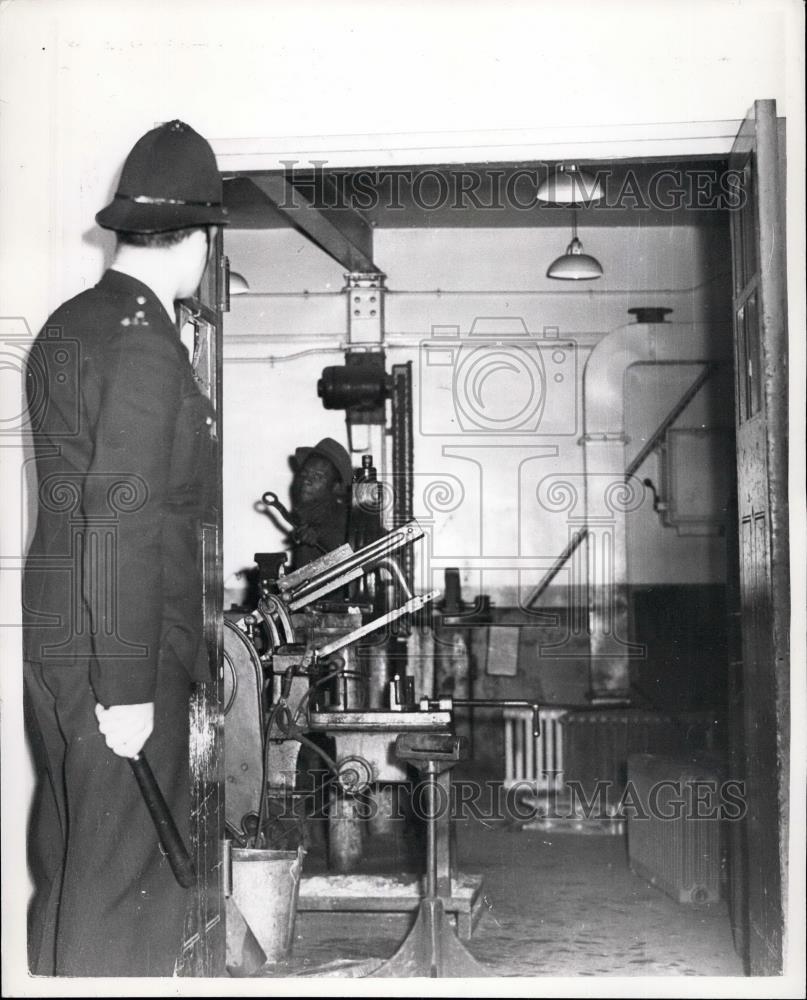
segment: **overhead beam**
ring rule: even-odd
[[[262,176],[254,176],[249,179],[257,188],[288,221],[294,227],[350,272],[380,272],[372,260],[373,229],[356,211],[346,206],[324,207],[312,200],[284,176],[271,174]]]

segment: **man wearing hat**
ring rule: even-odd
[[[26,717],[40,784],[30,831],[29,854],[36,887],[29,920],[29,959],[32,973],[64,975],[171,976],[181,946],[187,894],[175,881],[127,760],[144,749],[183,838],[188,836],[188,698],[192,682],[210,679],[201,620],[200,525],[207,518],[208,490],[215,474],[211,438],[215,414],[197,385],[173,318],[175,301],[195,293],[206,265],[214,229],[226,222],[220,177],[210,145],[188,125],[175,120],[143,135],[127,157],[113,201],[95,217],[100,225],[118,233],[115,259],[98,284],[62,305],[48,320],[32,347],[27,374],[29,409],[36,451],[38,518],[24,579]]]
[[[294,460],[295,474],[291,490],[293,507],[298,523],[294,536],[298,543],[294,551],[294,563],[297,568],[345,543],[347,539],[350,494],[353,472],[350,456],[344,447],[332,438],[321,439],[314,447],[301,447],[296,449]]]

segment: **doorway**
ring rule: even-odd
[[[233,417],[227,417],[231,422],[226,433],[229,442],[248,439],[250,443],[248,449],[239,453],[236,476],[228,476],[225,471],[225,491],[228,482],[239,481],[241,487],[245,485],[244,472],[249,475],[256,471],[256,462],[264,463],[264,456],[269,456],[271,446],[269,442],[276,440],[278,429],[285,426],[283,418],[288,406],[294,404],[296,424],[293,429],[294,435],[309,433],[319,433],[319,428],[326,426],[322,422],[322,414],[316,410],[317,402],[312,398],[306,407],[300,400],[307,398],[300,393],[305,383],[310,386],[314,384],[324,356],[338,357],[344,346],[342,333],[344,325],[344,299],[341,292],[341,267],[337,270],[304,239],[300,238],[297,233],[288,231],[288,225],[280,223],[271,206],[267,206],[265,201],[252,204],[245,190],[244,180],[251,181],[248,171],[233,180],[231,188],[233,195],[232,207],[235,225],[232,229],[237,230],[239,217],[244,231],[237,237],[232,230],[228,235],[225,251],[231,259],[231,266],[245,275],[254,291],[251,296],[244,296],[226,319],[224,343],[225,359],[225,399],[228,395],[227,382],[228,363],[232,374],[231,379],[230,397],[239,401],[234,407]],[[395,314],[388,313],[388,321],[396,314],[401,324],[399,331],[387,329],[387,343],[391,350],[393,343],[404,355],[407,351],[413,360],[417,360],[422,350],[424,339],[434,336],[434,326],[441,330],[453,326],[448,320],[457,318],[458,312],[455,304],[461,300],[463,289],[451,285],[452,276],[461,275],[487,276],[491,274],[491,261],[497,257],[494,237],[499,230],[509,233],[512,228],[520,230],[529,229],[524,226],[511,227],[507,223],[515,217],[522,223],[524,218],[523,211],[515,206],[517,186],[511,179],[521,171],[528,171],[532,165],[525,163],[503,164],[500,178],[496,179],[496,169],[491,173],[486,164],[464,164],[452,174],[453,166],[440,165],[419,167],[408,174],[411,182],[408,195],[409,203],[399,208],[388,204],[387,212],[398,212],[395,225],[386,227],[378,213],[374,218],[366,207],[361,214],[371,223],[374,234],[374,253],[380,252],[378,248],[385,246],[391,248],[397,239],[400,245],[406,242],[406,236],[418,241],[416,250],[408,254],[408,273],[415,280],[420,279],[420,287],[392,289],[392,294],[387,297],[388,310],[392,309],[391,303],[395,303]],[[618,190],[625,196],[617,205],[605,208],[602,218],[591,214],[586,218],[585,230],[594,233],[600,226],[607,229],[606,212],[612,212],[610,221],[614,228],[621,228],[617,218],[622,213],[634,213],[634,217],[642,220],[636,228],[644,239],[648,237],[648,230],[653,228],[671,230],[675,227],[671,222],[669,210],[663,209],[667,214],[651,213],[659,207],[651,205],[649,214],[640,205],[642,194],[649,201],[648,181],[660,172],[673,171],[673,184],[678,183],[676,171],[683,172],[683,176],[702,178],[712,172],[717,179],[718,189],[728,167],[726,160],[697,159],[671,162],[650,159],[639,163],[624,162],[619,165],[623,177]],[[719,325],[728,324],[731,310],[731,287],[726,266],[731,259],[731,253],[728,228],[728,214],[718,206],[710,207],[699,206],[691,211],[704,212],[703,228],[710,231],[709,252],[703,255],[708,267],[712,269],[705,282],[678,289],[672,288],[646,287],[642,292],[653,294],[663,291],[674,299],[680,310],[689,306],[690,312],[696,308],[702,311],[701,315]],[[682,544],[689,551],[708,548],[710,555],[707,561],[708,569],[704,571],[704,578],[696,582],[697,586],[725,588],[732,572],[725,563],[725,535],[721,536],[720,518],[715,518],[713,510],[708,511],[709,516],[700,528],[696,527],[698,512],[685,512],[685,497],[677,497],[678,515],[684,511],[682,520],[676,525],[665,524],[665,531],[675,531],[677,539],[684,539]],[[658,497],[653,497],[651,487],[646,487],[650,494],[648,506],[643,512],[643,524],[636,520],[636,537],[629,551],[646,555],[651,551],[655,559],[659,557],[653,546],[647,543],[648,524],[664,523],[663,516],[669,508],[669,502],[659,490],[663,482],[667,489],[680,490],[680,482],[676,484],[674,463],[669,459],[669,453],[677,451],[680,471],[681,448],[693,447],[692,441],[698,436],[674,433],[664,443],[668,454],[653,453],[653,459],[656,463],[655,476],[647,475]],[[665,609],[669,609],[671,603],[675,606],[669,592],[653,594],[658,588],[657,581],[652,580],[642,594],[641,587],[631,596],[643,622],[639,626],[634,615],[634,635],[628,638],[637,638],[641,644],[643,636],[651,635],[655,641],[667,645],[666,652],[657,652],[654,656],[654,662],[659,665],[674,662],[677,654],[679,665],[686,659],[686,666],[691,666],[689,658],[681,656],[680,644],[676,643],[674,627],[664,631],[664,623],[659,621],[659,615]],[[725,626],[721,627],[722,603],[712,595],[700,602],[690,591],[683,598],[678,614],[684,617],[687,613],[687,601],[691,602],[688,607],[708,608],[715,613],[699,626],[714,640],[717,647],[713,655],[705,658],[711,661],[725,657],[724,670],[719,680],[718,671],[712,679],[715,685],[708,697],[719,703],[725,711],[725,719],[729,716],[728,708],[730,689],[728,674],[728,662],[730,655],[731,641]],[[339,199],[351,198],[350,184],[354,184],[353,195],[357,181],[364,179],[365,199],[375,200],[377,206],[383,203],[383,197],[368,196],[366,178],[353,171],[338,173],[313,171],[298,173],[292,184],[305,197],[313,192],[314,198],[330,204],[330,208],[338,210]],[[587,293],[585,298],[594,303],[588,314],[597,317],[597,322],[588,324],[601,329],[575,330],[577,346],[589,351],[599,337],[616,327],[607,325],[618,307],[627,308],[628,302],[633,303],[636,290],[626,289],[608,289],[612,294],[599,296],[595,293]],[[478,284],[475,288],[465,290],[472,292],[473,301],[468,312],[468,306],[464,303],[459,325],[466,324],[488,306],[481,301],[485,295],[498,296],[498,304],[492,308],[505,312],[511,318],[526,310],[521,308],[525,301],[521,296],[527,289],[514,285],[497,289]],[[559,682],[566,696],[569,691],[569,685],[579,684],[578,697],[582,696],[587,682],[585,667],[580,667],[579,661],[586,658],[578,655],[576,668],[574,656],[566,655],[554,658],[560,663],[550,663],[551,658],[544,657],[545,662],[540,665],[548,686],[550,676],[554,676],[556,687]],[[493,576],[484,581],[485,588],[495,592],[494,604],[498,602],[502,608],[521,608],[523,602],[521,598],[522,581],[515,587],[507,581],[507,569],[498,575],[492,570]],[[483,218],[479,213],[487,210],[483,206],[495,204],[493,185],[501,183],[503,178],[505,192],[509,181],[514,201],[510,206],[510,216],[506,208],[497,215],[490,215],[491,223],[482,227],[473,224],[472,217]],[[549,289],[544,295],[544,301],[552,304],[541,310],[541,319],[549,318],[549,322],[542,322],[541,331],[561,323],[552,323],[553,316],[562,317],[563,313],[575,299],[568,293],[554,295]],[[724,379],[722,388],[712,394],[712,401],[708,404],[702,403],[708,393],[698,401],[698,405],[710,406],[723,417],[733,409],[733,396],[730,379],[728,391]],[[462,203],[462,216],[452,208],[451,198],[463,198],[471,193],[467,177],[475,172],[480,176],[487,175],[488,188],[479,186],[472,192],[477,201],[469,207]],[[443,230],[473,230],[467,245],[455,254],[448,254],[450,232],[444,236]],[[438,429],[437,433],[423,435],[424,452],[431,448],[432,459],[437,457],[433,449],[437,445],[440,460],[446,456],[442,451],[445,441],[441,436]],[[496,690],[517,690],[520,683],[517,664],[516,680],[493,675],[493,680],[486,675],[484,681],[496,685]],[[250,412],[250,401],[260,397],[265,391],[264,400],[273,395],[275,400],[266,402],[263,408],[262,427],[256,428],[254,414]],[[563,228],[567,223],[568,210],[554,210],[556,215],[545,215],[546,228]],[[280,466],[270,464],[275,459],[269,459],[260,471],[261,476],[271,474],[278,478],[287,471]],[[506,544],[507,540],[500,537],[484,538],[485,526],[478,519],[474,526],[475,533],[482,533],[483,543]],[[227,526],[235,523],[237,515],[227,516],[228,501],[225,494],[225,577],[228,557],[226,536]],[[648,686],[651,690],[668,680],[670,672],[666,665]],[[683,423],[670,425],[669,431],[674,432],[698,431],[696,426],[687,426],[683,411],[681,415]],[[391,182],[391,173],[387,171],[375,171],[375,184],[380,187]],[[432,315],[425,320],[421,304],[419,312],[416,298],[431,300]],[[535,232],[529,232],[520,234],[517,245],[523,249],[531,246],[530,239],[535,239]],[[554,604],[555,608],[568,607],[574,604],[567,593],[556,597]],[[291,370],[282,366],[290,366],[296,363],[302,364],[299,373],[290,379],[280,373]],[[520,548],[514,553],[510,552],[511,572],[512,577],[513,562],[517,562],[516,568],[520,570],[520,560],[523,554]],[[303,324],[299,324],[299,312],[296,317],[293,311],[298,308],[309,311],[309,317],[314,314],[314,319],[307,318]],[[511,280],[523,263],[511,259],[511,271],[504,270],[499,273],[507,273]],[[535,574],[540,577],[540,571],[533,566],[534,576],[526,579],[526,586],[534,587],[536,581]],[[431,408],[427,407],[421,409],[421,418],[428,422]],[[537,476],[532,483],[523,484],[517,479],[518,490],[536,485]],[[479,564],[469,569],[468,580],[479,573]],[[530,184],[528,174],[520,173],[522,185]],[[476,483],[477,490],[482,494],[485,487],[484,477],[481,482]],[[724,502],[722,530],[726,530],[725,510],[728,504]],[[285,454],[290,454],[291,438],[288,449],[281,447],[276,450]],[[693,408],[687,415],[688,420],[698,410],[693,400]],[[570,433],[562,445],[571,447],[572,442]],[[669,386],[669,380],[662,380],[657,383],[657,387]],[[599,163],[592,163],[587,166],[598,168],[609,166]],[[272,393],[269,381],[271,376],[276,380],[273,384],[276,391]],[[674,701],[675,695],[666,690],[664,696]],[[282,263],[291,258],[296,262],[292,267]],[[286,385],[285,401],[280,388],[284,381]],[[275,284],[264,285],[260,283],[264,277]],[[507,437],[507,447],[513,447],[513,437]],[[523,534],[522,526],[519,520],[519,545]],[[631,194],[635,203],[626,205],[621,202],[630,199]],[[477,454],[486,446],[477,441]],[[441,526],[437,517],[435,530],[439,535]],[[494,747],[497,740],[480,741]],[[394,278],[395,268],[384,268]],[[460,536],[458,549],[455,545],[455,553],[461,551],[462,541]],[[693,560],[681,559],[691,569]],[[396,232],[398,237],[384,232],[387,228]],[[636,178],[636,183],[628,178],[631,170]],[[272,275],[272,267],[280,264],[279,270]],[[245,488],[255,493],[252,482]],[[622,226],[630,231],[630,224],[623,221]],[[492,499],[497,496],[496,489],[488,495]],[[234,513],[238,505],[236,500],[231,506]],[[563,457],[563,451],[559,446],[557,456]],[[339,426],[330,422],[327,426],[331,429]],[[698,670],[697,677],[702,681],[702,673]],[[630,571],[625,583],[630,585]],[[558,225],[560,216],[564,216],[562,224]],[[475,580],[482,581],[482,576],[476,575]],[[535,252],[535,259],[540,258],[540,252]],[[456,222],[452,225],[447,221],[453,218]],[[519,509],[516,515],[518,520],[522,513]],[[725,428],[725,421],[716,425]],[[652,436],[652,429],[643,436]],[[665,198],[672,193],[668,187]],[[480,236],[477,232],[478,228],[484,230]],[[490,766],[495,767],[495,761],[489,761]],[[658,222],[656,226],[648,225],[653,221]],[[729,727],[725,724],[723,728],[724,734]],[[334,191],[338,200],[333,203]],[[644,190],[640,179],[644,176]],[[412,293],[411,298],[407,298],[406,292]],[[716,217],[724,211],[722,219]],[[538,556],[545,556],[545,552],[539,552]],[[407,328],[406,323],[412,323],[411,328]],[[444,196],[447,184],[448,196]],[[562,619],[562,613],[554,615]],[[527,556],[536,556],[528,551]],[[237,329],[235,320],[239,316]],[[269,485],[263,480],[264,488]],[[514,212],[522,212],[517,217]],[[698,498],[690,496],[690,501]],[[727,526],[730,535],[731,525]],[[706,213],[710,213],[706,222]],[[302,276],[302,288],[299,283]],[[246,529],[247,536],[251,529]],[[672,618],[677,617],[673,611]],[[548,224],[551,218],[553,225]],[[655,397],[658,401],[658,390]],[[434,469],[437,464],[432,462]],[[629,255],[625,253],[626,261]],[[438,262],[438,268],[433,267]],[[720,271],[721,263],[724,269]],[[513,259],[518,255],[512,254]],[[439,275],[434,281],[435,274]],[[225,470],[227,461],[225,456]],[[698,443],[693,446],[697,449]]]

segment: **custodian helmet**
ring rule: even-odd
[[[127,157],[113,201],[96,215],[97,224],[108,229],[146,234],[164,232],[198,226],[227,224],[226,211],[223,205],[223,187],[214,154],[208,142],[188,125],[177,119],[150,131],[140,138]]]

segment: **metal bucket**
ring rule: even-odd
[[[288,956],[292,947],[304,851],[301,847],[294,851],[231,848],[229,866],[225,857],[225,866],[230,868],[227,940],[227,966],[233,969],[243,968],[247,961],[247,953],[255,943],[248,941],[250,932],[264,954],[266,962],[276,962]]]

